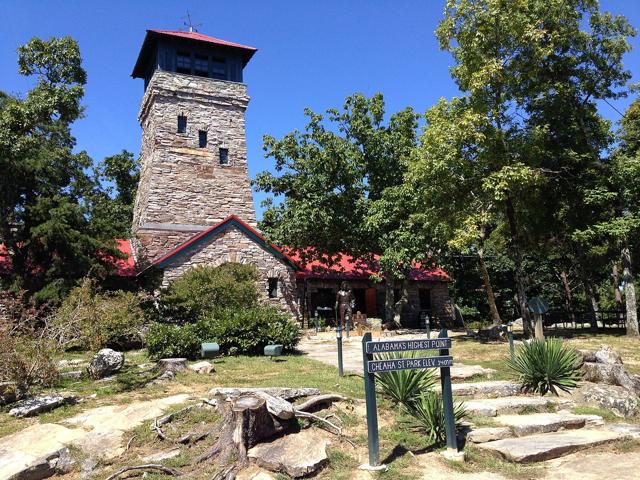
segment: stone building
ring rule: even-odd
[[[139,275],[154,271],[160,274],[160,283],[164,288],[194,265],[219,265],[227,261],[254,264],[260,272],[264,300],[280,306],[300,321],[311,316],[319,309],[331,309],[340,281],[347,280],[352,283],[356,297],[356,309],[371,316],[381,316],[381,294],[385,287],[370,280],[373,270],[363,271],[350,264],[338,272],[330,269],[318,274],[317,265],[305,265],[294,256],[269,243],[258,230],[248,174],[245,132],[245,112],[249,102],[242,71],[257,49],[192,32],[148,30],[132,75],[144,80],[144,93],[138,117],[142,128],[141,171],[135,206],[131,241],[122,251],[130,249]],[[448,275],[440,269],[416,269],[409,282],[409,303],[402,314],[405,322],[416,325],[421,311],[446,319],[452,317],[447,291]]]

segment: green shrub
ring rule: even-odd
[[[48,326],[48,336],[56,340],[61,347],[68,348],[76,346],[94,350],[104,347],[110,347],[122,349],[135,347],[142,345],[142,330],[146,322],[145,314],[140,305],[140,299],[135,293],[123,291],[109,292],[101,292],[92,280],[85,279],[81,285],[73,289],[65,299]]]
[[[546,341],[534,340],[525,343],[517,349],[513,360],[509,360],[508,365],[518,376],[518,380],[525,392],[535,392],[544,395],[549,392],[558,395],[557,389],[567,392],[576,387],[582,376],[580,369],[582,362],[581,356],[574,350],[565,346],[560,339],[547,339]]]
[[[258,295],[255,283],[259,278],[259,273],[254,266],[235,263],[226,263],[218,267],[196,267],[188,271],[181,277],[173,282],[166,290],[161,293],[159,301],[162,315],[167,320],[176,323],[195,323],[199,318],[221,309],[236,308],[250,308],[257,305]]]
[[[217,310],[216,313],[193,324],[187,324],[183,326],[162,324],[153,324],[146,336],[146,344],[150,355],[154,357],[179,357],[196,358],[199,354],[201,342],[215,342],[219,344],[222,352],[233,355],[240,354],[262,354],[265,346],[272,343],[282,344],[285,350],[292,350],[298,342],[299,328],[284,314],[275,308],[259,306],[254,308],[233,310]]]
[[[376,373],[376,378],[384,394],[388,396],[394,402],[400,404],[408,405],[416,399],[423,393],[433,388],[435,381],[435,374],[434,370],[428,369],[413,369],[411,370],[403,370],[380,373]],[[419,351],[402,352],[382,353],[376,355],[376,360],[387,360],[403,358],[416,358],[421,355]]]
[[[423,431],[435,444],[441,444],[445,442],[446,438],[444,410],[442,396],[434,391],[427,391],[421,395],[410,404],[407,405],[416,427]],[[454,414],[456,430],[460,429],[462,419],[466,412],[463,404],[459,403],[454,403]]]

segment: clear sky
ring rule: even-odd
[[[86,117],[73,126],[79,148],[86,150],[96,161],[125,149],[139,153],[141,132],[136,117],[143,90],[143,81],[129,77],[147,28],[184,30],[183,19],[189,9],[201,33],[253,46],[259,49],[245,70],[245,79],[252,99],[247,112],[248,156],[251,176],[273,165],[262,152],[262,137],[266,132],[277,137],[304,125],[303,109],[308,106],[317,111],[340,106],[347,95],[358,91],[368,95],[381,91],[385,96],[389,112],[411,105],[421,113],[441,97],[452,97],[458,92],[448,72],[452,57],[439,49],[433,33],[442,15],[444,0],[307,0],[253,1],[83,0],[54,1],[18,0],[0,0],[0,90],[12,93],[27,92],[30,82],[17,74],[16,49],[34,36],[43,37],[70,35],[79,42],[88,78],[85,97]],[[602,0],[603,9],[627,16],[635,28],[640,28],[640,0]],[[633,82],[640,82],[640,39],[633,39],[634,51],[626,57],[626,64],[634,73]],[[620,117],[610,106],[602,105],[602,113],[614,121]],[[622,99],[613,104],[622,112],[630,100]],[[258,210],[260,198],[254,198]]]

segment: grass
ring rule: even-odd
[[[538,465],[534,465],[520,464],[508,462],[496,457],[490,453],[470,445],[465,448],[466,462],[446,462],[454,470],[464,473],[490,472],[502,475],[509,478],[520,479],[533,479],[544,478],[545,467]]]

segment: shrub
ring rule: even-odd
[[[429,391],[422,394],[410,404],[407,406],[416,426],[426,434],[434,443],[439,444],[444,443],[446,439],[445,420],[442,396],[435,392]],[[461,421],[465,414],[464,404],[459,403],[454,403],[454,414],[456,430],[459,430],[461,426]]]
[[[259,277],[258,271],[254,266],[235,263],[226,263],[218,267],[196,267],[188,271],[181,277],[173,282],[160,296],[160,307],[164,318],[175,323],[184,323],[195,322],[204,315],[209,315],[213,312],[221,309],[236,308],[250,308],[257,305],[258,295],[255,284]]]
[[[382,389],[384,394],[391,398],[395,403],[407,405],[419,397],[422,393],[432,389],[435,382],[435,372],[430,369],[418,369],[414,370],[403,370],[380,373],[375,374],[378,382]],[[384,353],[376,355],[376,359],[381,360],[388,360],[402,358],[416,358],[420,352],[416,351],[402,352]]]
[[[547,339],[546,341],[534,340],[525,343],[517,349],[514,359],[508,362],[509,366],[518,376],[518,380],[525,392],[535,392],[544,395],[549,391],[558,396],[558,389],[567,392],[576,387],[582,377],[580,369],[582,362],[581,356],[574,350],[565,346],[560,339]]]
[[[177,357],[197,358],[201,342],[215,342],[219,344],[222,352],[229,354],[261,354],[265,346],[271,343],[282,344],[287,351],[293,349],[298,342],[299,328],[284,314],[272,307],[258,306],[250,309],[226,310],[219,310],[214,314],[195,323],[182,326],[162,324],[153,324],[146,336],[146,344],[150,355],[154,357]]]
[[[48,325],[48,336],[55,339],[62,346],[66,348],[75,346],[95,350],[107,346],[121,349],[142,345],[142,330],[146,320],[145,314],[140,305],[140,300],[136,294],[124,291],[108,292],[100,292],[92,280],[85,279],[80,286],[73,289],[64,301],[53,319]]]

